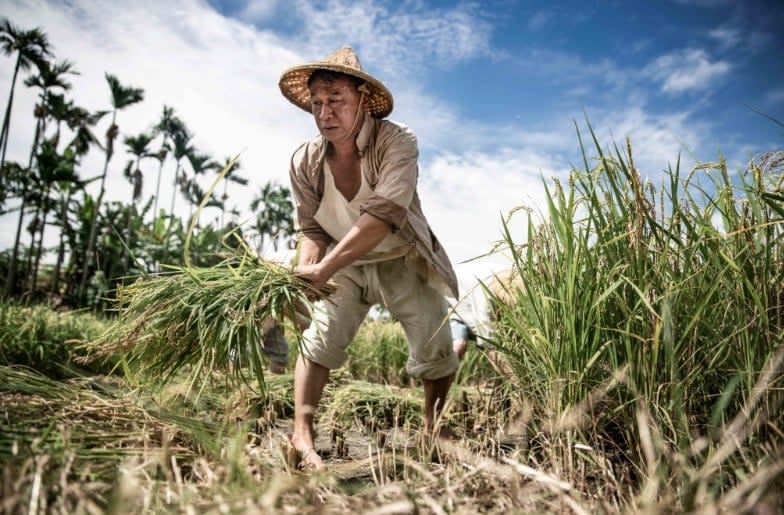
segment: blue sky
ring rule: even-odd
[[[337,45],[343,36],[363,56],[365,49],[375,57],[397,52],[390,39],[401,45],[388,68],[407,67],[420,87],[453,107],[457,116],[494,124],[542,128],[563,127],[564,121],[582,117],[583,109],[589,113],[617,110],[629,105],[644,105],[650,112],[659,114],[684,113],[696,124],[707,124],[708,135],[696,151],[712,152],[719,147],[732,154],[747,145],[766,145],[779,139],[775,127],[754,113],[752,108],[775,115],[784,111],[784,3],[777,1],[676,0],[652,2],[592,1],[533,2],[520,0],[500,0],[481,2],[378,2],[364,11],[363,27],[367,21],[379,32],[395,32],[395,24],[420,15],[424,28],[401,30],[408,41],[400,41],[392,34],[372,35],[382,41],[366,41],[364,34],[352,41],[351,34],[334,27],[324,31],[326,39]],[[332,14],[345,20],[355,11],[357,2],[317,2],[315,8],[293,8],[287,3],[268,0],[262,17],[249,14],[246,1],[211,1],[222,14],[253,23],[258,29],[294,37],[313,23],[304,19],[309,11],[322,19]],[[371,61],[369,67],[385,72],[386,63]]]
[[[784,120],[784,5],[782,1],[666,0],[655,2],[592,1],[538,2],[499,0],[493,2],[301,0],[172,0],[165,2],[142,0],[125,5],[107,0],[6,0],[1,12],[23,27],[40,26],[49,34],[58,59],[72,59],[82,74],[74,79],[73,99],[91,109],[105,109],[109,102],[103,72],[114,73],[125,83],[146,88],[146,101],[119,115],[120,132],[133,135],[154,123],[163,105],[172,105],[195,133],[197,146],[219,158],[242,151],[243,173],[252,180],[248,188],[229,191],[235,206],[245,210],[257,187],[270,179],[286,184],[289,154],[301,141],[316,134],[312,119],[286,102],[277,90],[277,78],[286,67],[324,57],[343,44],[353,45],[366,69],[388,85],[396,99],[391,119],[408,124],[418,135],[421,152],[420,196],[431,223],[456,264],[486,251],[500,236],[500,217],[520,204],[537,210],[543,199],[542,178],[564,177],[579,158],[574,119],[583,127],[586,112],[604,145],[631,137],[641,172],[655,183],[661,171],[683,151],[687,163],[716,160],[720,150],[737,171],[754,153],[784,147],[783,129],[754,112],[752,108]],[[32,93],[21,90],[13,116],[10,155],[23,160],[32,138]],[[125,200],[130,187],[120,176],[124,158],[116,157],[110,170],[110,194]],[[10,80],[11,60],[0,61],[0,97],[5,97]],[[503,266],[494,262],[459,266],[473,273]],[[524,219],[512,225],[521,240],[525,234]],[[0,221],[3,234],[13,220],[6,215]],[[99,169],[98,154],[85,164]],[[154,182],[151,170],[145,192]]]

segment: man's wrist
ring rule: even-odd
[[[333,270],[333,267],[330,266],[330,262],[326,259],[322,260],[322,261],[315,265],[316,269],[315,275],[317,280],[322,283],[326,283],[334,274],[336,270]]]

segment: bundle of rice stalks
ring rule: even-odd
[[[173,272],[139,280],[119,290],[117,295],[118,321],[95,341],[84,343],[92,359],[102,358],[121,353],[129,369],[158,384],[169,382],[180,370],[187,370],[186,384],[189,393],[198,383],[200,392],[215,370],[230,368],[232,376],[245,380],[248,365],[257,379],[260,391],[264,395],[264,376],[260,345],[264,332],[286,317],[297,326],[312,313],[311,300],[326,297],[335,290],[331,284],[318,290],[281,265],[260,259],[246,250],[244,254],[232,257],[214,267],[171,267]],[[297,338],[302,336],[297,329]]]
[[[422,408],[422,397],[412,390],[388,385],[382,385],[359,381],[350,381],[335,390],[324,413],[323,418],[343,427],[349,427],[354,423],[371,431],[409,425],[417,428],[421,423],[423,413]]]

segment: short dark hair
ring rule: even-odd
[[[307,82],[309,88],[315,80],[320,80],[330,85],[339,80],[344,79],[349,81],[354,84],[357,88],[365,82],[361,79],[352,75],[336,71],[324,69],[316,69],[311,74]]]

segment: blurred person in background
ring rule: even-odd
[[[451,310],[449,316],[449,324],[453,342],[453,350],[460,361],[465,354],[469,342],[473,341],[480,350],[485,352],[491,364],[503,376],[509,376],[512,372],[511,366],[504,356],[497,350],[493,343],[495,336],[495,325],[500,305],[511,301],[511,294],[516,283],[514,273],[510,268],[481,280],[472,277],[459,280],[461,297],[457,299],[449,299]]]

